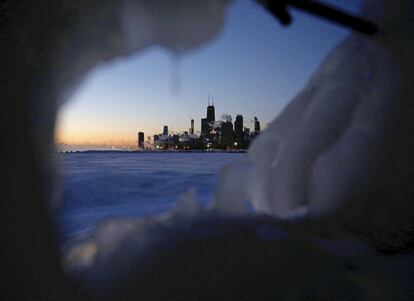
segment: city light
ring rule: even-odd
[[[214,105],[209,103],[207,107],[207,113],[205,118],[201,118],[201,129],[200,134],[194,135],[194,119],[190,119],[190,127],[188,131],[178,132],[173,130],[169,131],[168,125],[164,125],[162,133],[153,135],[153,145],[155,149],[166,150],[170,149],[177,150],[205,150],[212,151],[220,149],[227,150],[237,149],[238,151],[242,151],[248,148],[251,143],[260,133],[260,122],[257,117],[254,117],[254,131],[251,132],[249,128],[243,126],[243,115],[237,115],[233,124],[231,115],[226,114],[222,115],[221,120],[215,120],[215,109]],[[138,149],[144,149],[144,132],[138,132]]]

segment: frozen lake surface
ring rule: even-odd
[[[63,184],[63,204],[57,212],[57,220],[60,229],[59,234],[60,240],[64,241],[69,238],[88,232],[100,221],[109,217],[140,217],[164,212],[173,207],[180,195],[189,189],[194,188],[198,200],[204,204],[212,197],[216,188],[220,169],[225,165],[237,160],[242,160],[246,154],[240,153],[179,153],[98,152],[94,153],[75,153],[59,154]]]

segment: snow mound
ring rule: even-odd
[[[365,9],[365,17],[373,19],[380,26],[380,33],[372,38],[354,34],[344,40],[325,60],[302,91],[295,97],[285,109],[254,142],[250,148],[243,172],[239,172],[240,165],[229,166],[223,173],[222,185],[217,194],[217,208],[234,208],[235,213],[239,212],[238,206],[226,205],[229,199],[248,199],[256,211],[274,216],[280,219],[313,218],[332,214],[345,207],[353,207],[351,214],[361,209],[366,204],[355,204],[362,198],[369,199],[367,193],[381,185],[378,179],[386,160],[400,161],[405,160],[397,157],[388,157],[387,151],[393,143],[401,143],[396,146],[401,148],[404,141],[395,141],[402,117],[401,109],[414,91],[408,86],[413,60],[408,54],[408,45],[412,46],[409,37],[414,25],[402,21],[407,19],[406,13],[399,11],[397,7],[385,1],[367,1]]]

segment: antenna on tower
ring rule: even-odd
[[[208,107],[210,104],[210,94],[208,92]]]

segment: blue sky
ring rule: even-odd
[[[240,114],[244,116],[245,126],[252,127],[250,121],[256,115],[264,126],[278,115],[290,99],[298,93],[324,58],[350,31],[339,26],[300,12],[292,10],[294,21],[290,27],[283,27],[270,15],[253,1],[241,0],[233,2],[228,11],[227,20],[223,29],[217,38],[201,48],[183,55],[177,60],[166,50],[159,47],[153,47],[130,57],[116,60],[93,69],[84,82],[69,101],[60,109],[57,130],[58,140],[70,144],[99,143],[126,144],[135,144],[137,132],[144,131],[146,136],[161,132],[164,124],[177,131],[188,130],[191,118],[195,119],[196,130],[200,129],[200,118],[205,117],[208,94],[213,95],[216,108],[216,120],[224,113],[232,115]],[[361,0],[325,1],[353,13],[359,13]],[[178,83],[178,92],[173,88]]]

